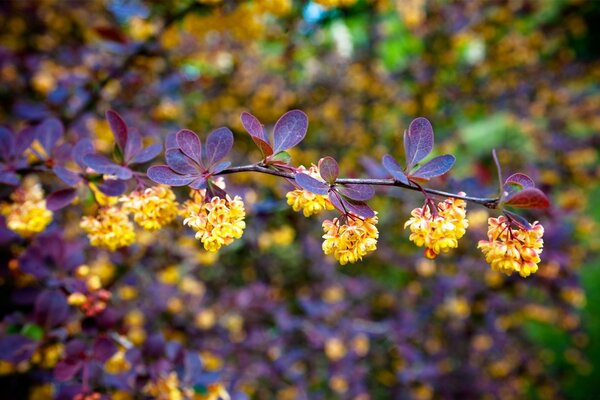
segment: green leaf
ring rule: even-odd
[[[271,161],[287,164],[291,161],[291,157],[290,154],[285,151],[280,151],[271,157]]]
[[[21,331],[22,334],[27,337],[34,340],[40,340],[42,339],[44,335],[44,331],[42,327],[36,324],[28,324],[24,325]]]

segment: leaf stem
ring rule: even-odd
[[[463,196],[456,194],[438,190],[426,188],[420,188],[419,186],[412,184],[407,185],[391,178],[387,179],[365,178],[337,178],[335,184],[359,184],[381,186],[392,186],[415,191],[423,191],[431,195],[454,198],[464,200],[473,203],[478,204],[490,209],[498,208],[499,198],[486,198],[467,196]],[[244,172],[253,172],[282,177],[287,179],[294,180],[294,174],[276,169],[254,164],[246,165],[231,167],[224,170],[214,175],[225,175]]]

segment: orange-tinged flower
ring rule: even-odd
[[[431,212],[430,203],[422,208],[416,208],[411,213],[411,218],[405,223],[404,228],[410,227],[411,233],[409,239],[415,243],[418,247],[425,247],[425,257],[432,259],[436,258],[440,253],[447,252],[451,249],[458,247],[458,241],[465,233],[468,226],[468,221],[466,218],[466,201],[459,199],[446,199],[445,201],[438,203],[435,215]],[[459,195],[464,196],[465,192],[460,192]]]
[[[543,238],[544,228],[536,221],[529,230],[512,227],[509,220],[504,215],[497,218],[489,218],[488,239],[479,241],[478,246],[482,251],[493,270],[502,272],[510,276],[514,272],[518,272],[522,277],[526,277],[538,270],[538,264],[540,261],[540,255],[543,249]]]
[[[178,211],[175,195],[169,186],[159,185],[140,191],[135,191],[128,195],[121,198],[124,210],[133,214],[134,221],[143,228],[150,231],[157,230],[170,223],[176,218]]]
[[[303,189],[296,189],[287,193],[286,196],[288,205],[292,206],[293,210],[297,212],[302,210],[305,217],[309,217],[325,210],[333,210],[334,208],[327,196],[312,193]],[[317,166],[313,165],[308,170],[302,166],[298,167],[298,172],[303,172],[318,180],[323,181],[321,177]]]
[[[372,218],[363,218],[350,214],[348,216],[331,220],[325,220],[322,225],[324,231],[322,248],[325,254],[333,254],[336,259],[343,265],[356,262],[362,260],[362,257],[376,249],[377,240],[379,235],[376,226],[378,220],[376,216]]]

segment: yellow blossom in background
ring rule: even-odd
[[[121,373],[126,372],[131,368],[131,364],[125,357],[125,349],[121,347],[111,358],[107,360],[104,366],[105,371],[111,374],[117,374]]]
[[[356,262],[362,260],[362,257],[376,249],[377,240],[379,235],[376,226],[378,220],[376,216],[372,218],[362,218],[351,214],[346,217],[343,223],[340,218],[324,221],[322,226],[324,231],[322,248],[325,254],[333,254],[336,259],[343,265]]]
[[[100,209],[95,217],[87,216],[83,217],[80,225],[87,233],[92,246],[102,247],[114,251],[119,248],[129,246],[134,243],[136,237],[133,225],[129,220],[127,215],[122,209],[115,207],[106,207]]]
[[[488,240],[480,240],[478,246],[482,251],[493,270],[502,272],[510,276],[514,272],[518,272],[522,277],[526,277],[538,270],[538,264],[540,261],[540,255],[543,249],[543,238],[544,228],[536,221],[529,230],[511,227],[508,220],[504,215],[497,218],[489,218]]]
[[[450,249],[458,247],[458,241],[465,233],[468,226],[468,221],[466,218],[466,202],[459,199],[446,199],[445,201],[438,203],[438,209],[434,215],[431,211],[429,204],[422,208],[416,208],[411,213],[411,218],[405,223],[404,228],[410,227],[411,233],[409,239],[420,247],[426,247],[425,254],[427,258],[433,259],[443,252],[448,252]],[[459,195],[464,196],[465,192],[459,192]]]
[[[149,395],[158,400],[184,400],[183,394],[179,387],[179,381],[176,372],[171,372],[170,374],[148,383],[143,390],[144,394]]]
[[[47,209],[43,191],[41,186],[35,177],[27,177],[23,182],[22,186],[16,190],[11,195],[11,199],[14,203],[4,203],[0,204],[0,213],[6,217],[6,224],[9,229],[24,237],[29,237],[37,233],[44,231],[47,226],[52,221],[53,213]]]
[[[356,0],[315,0],[315,4],[316,3],[326,8],[341,7],[346,7],[351,6],[356,3]]]
[[[216,252],[223,246],[229,245],[236,239],[241,237],[246,226],[244,221],[245,215],[244,204],[239,196],[236,196],[232,199],[228,194],[225,199],[215,196],[207,202],[203,193],[199,191],[195,191],[191,193],[192,199],[185,202],[181,213],[185,218],[183,223],[196,231],[195,238],[201,241],[207,251],[212,252]]]
[[[143,228],[151,231],[159,229],[173,221],[176,218],[178,211],[175,195],[169,186],[160,185],[145,189],[144,191],[135,191],[128,195],[121,198],[124,211],[128,212],[133,214],[134,221]]]
[[[294,211],[298,212],[302,210],[305,217],[309,217],[325,210],[333,210],[334,208],[327,196],[315,194],[303,189],[296,189],[289,192],[286,195],[288,205],[292,206]],[[301,165],[296,172],[303,172],[318,180],[323,181],[319,173],[318,166],[312,165],[308,170]]]

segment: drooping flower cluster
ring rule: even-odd
[[[305,217],[309,217],[325,210],[333,210],[334,208],[327,196],[315,194],[303,189],[296,189],[287,193],[286,196],[288,205],[292,206],[293,210],[297,212],[302,210]],[[317,180],[323,181],[319,173],[318,166],[313,165],[307,170],[304,166],[300,166],[297,171],[306,173]]]
[[[325,254],[333,254],[336,259],[343,265],[356,262],[362,260],[362,257],[376,249],[377,240],[379,235],[376,225],[378,221],[377,215],[371,218],[361,218],[350,213],[349,215],[324,221],[322,226],[324,231],[322,248]]]
[[[195,237],[202,242],[205,249],[210,252],[216,252],[223,246],[229,245],[236,239],[241,237],[246,226],[244,221],[245,215],[244,203],[238,195],[232,199],[228,194],[225,198],[214,196],[210,200],[206,198],[205,190],[202,191],[195,191],[191,193],[192,199],[185,202],[181,211],[182,216],[185,218],[183,223],[196,231]]]
[[[119,248],[129,246],[134,243],[136,237],[133,224],[128,220],[128,215],[123,209],[113,206],[100,208],[96,216],[83,216],[80,226],[87,232],[90,243],[93,246],[103,247],[113,251]]]
[[[449,251],[450,249],[458,247],[458,241],[465,233],[468,226],[468,221],[466,218],[466,201],[459,199],[448,199],[438,204],[434,214],[431,210],[431,203],[427,203],[424,207],[414,209],[411,213],[412,217],[405,223],[404,228],[410,227],[411,233],[409,239],[420,247],[425,247],[425,256],[430,259],[436,258],[440,253]],[[459,192],[459,195],[464,196],[465,192]]]
[[[502,272],[510,276],[514,272],[518,272],[522,277],[526,277],[538,270],[538,264],[540,261],[540,255],[543,249],[543,238],[544,228],[536,220],[529,230],[511,226],[510,222],[507,217],[501,216],[497,218],[489,218],[488,240],[480,240],[478,246],[482,251],[493,270]]]
[[[122,197],[124,211],[132,213],[135,222],[143,228],[152,231],[157,230],[170,223],[176,218],[178,211],[175,194],[168,186],[161,185],[148,188],[142,191],[135,191],[127,196]]]
[[[5,203],[0,205],[0,213],[6,217],[6,224],[9,229],[24,237],[29,237],[37,233],[44,231],[48,224],[52,221],[53,213],[47,209],[43,191],[41,186],[37,180],[32,177],[28,177],[24,181],[22,186],[14,191],[11,195],[11,199],[14,203]]]

